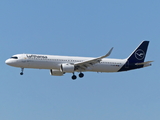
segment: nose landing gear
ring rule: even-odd
[[[21,75],[23,75],[24,68],[21,68],[20,76]]]

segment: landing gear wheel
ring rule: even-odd
[[[73,75],[72,78],[74,80],[78,77],[75,75]]]
[[[23,75],[23,72],[21,72],[20,75]]]
[[[84,77],[84,75],[85,74],[81,73],[79,75],[80,78]]]

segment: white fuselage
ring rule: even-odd
[[[63,56],[47,55],[29,54],[18,54],[16,55],[15,55],[7,60],[6,59],[6,64],[10,65],[11,66],[23,68],[27,68],[44,69],[53,69],[60,70],[61,63],[62,64],[67,63],[72,64],[81,62],[93,59],[95,58],[87,57],[77,57]],[[120,70],[126,62],[128,60],[124,59],[111,59],[105,58],[100,61],[100,62],[93,65],[89,67],[85,70],[84,71],[103,72],[116,72]],[[14,56],[15,56],[19,59],[16,59]],[[83,70],[79,71],[76,72],[79,72],[83,71]]]

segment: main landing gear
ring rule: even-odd
[[[74,80],[77,79],[77,76],[73,73],[72,79]],[[84,75],[85,74],[81,73],[79,75],[80,78],[84,77]]]
[[[20,76],[21,75],[23,75],[24,68],[21,68]]]

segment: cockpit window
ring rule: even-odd
[[[18,59],[18,57],[14,56],[10,58],[17,59]]]

